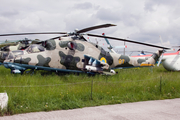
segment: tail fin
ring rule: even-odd
[[[115,53],[116,53],[113,48],[119,48],[117,49],[122,48],[127,48],[127,46],[126,45],[122,46],[116,46],[114,47],[112,46],[107,38],[104,38],[107,44],[108,44],[108,48],[110,52]],[[105,36],[105,33],[102,33],[103,36]]]
[[[142,65],[140,66],[154,66],[154,65],[158,60],[164,51],[165,50],[159,50],[155,53],[153,53],[153,55],[144,62],[140,64]]]

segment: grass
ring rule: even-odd
[[[9,97],[8,106],[6,110],[0,111],[0,115],[10,115],[22,113],[42,111],[46,111],[66,109],[72,109],[93,106],[112,104],[117,104],[133,102],[141,101],[180,98],[180,76],[179,72],[170,72],[165,70],[162,66],[158,67],[150,68],[140,68],[117,70],[119,74],[112,76],[97,75],[95,76],[89,76],[85,74],[79,75],[68,74],[59,76],[54,73],[46,75],[41,75],[43,71],[37,71],[34,75],[26,74],[21,75],[19,74],[11,74],[10,70],[6,69],[2,66],[0,66],[0,92],[7,92]]]

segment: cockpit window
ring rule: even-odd
[[[6,59],[13,59],[14,57],[12,53],[10,51],[8,58]]]
[[[24,53],[24,51],[22,50],[17,50],[13,51],[9,51],[9,53],[7,59],[12,59],[20,55],[23,55]]]
[[[32,53],[41,52],[45,50],[45,48],[43,46],[35,44],[34,44],[30,46],[25,50],[29,53]]]
[[[15,55],[23,55],[25,53],[21,50],[16,50],[14,51],[10,51]]]
[[[9,52],[2,52],[1,58],[6,59],[7,55],[8,57]]]

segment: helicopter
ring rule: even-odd
[[[180,48],[178,51],[171,53],[163,53],[157,62],[157,66],[159,66],[161,63],[162,65],[166,70],[171,71],[180,71],[180,66],[179,68],[180,60]],[[131,57],[141,57],[145,59],[147,59],[153,55],[151,54],[146,54],[148,55],[134,56]]]
[[[164,49],[170,49],[170,48],[149,44],[130,40],[107,36],[84,33],[86,32],[97,29],[115,26],[114,24],[102,24],[104,25],[99,25],[83,29],[68,33],[69,32],[51,32],[29,33],[25,33],[5,34],[1,34],[0,36],[22,35],[37,34],[63,34],[62,36],[58,36],[44,41],[42,45],[44,46],[45,50],[39,52],[21,55],[14,58],[10,58],[5,60],[3,64],[7,68],[11,69],[11,73],[19,73],[23,74],[28,68],[32,71],[36,70],[40,70],[53,71],[58,73],[61,72],[85,73],[92,74],[96,74],[96,73],[108,75],[113,75],[117,73],[113,70],[115,69],[129,68],[136,67],[147,67],[154,66],[155,63],[164,51]],[[83,35],[87,35],[93,37],[105,38],[110,39],[129,42],[160,48],[157,52],[153,54],[150,58],[146,59],[139,58],[135,58],[128,56],[106,51],[100,46],[94,43],[89,42],[85,39]]]
[[[162,54],[161,58],[160,56],[160,61],[165,69],[169,71],[180,71],[180,65],[179,67],[180,61],[180,48],[177,52],[171,53]],[[159,65],[160,64],[156,65],[159,66]]]

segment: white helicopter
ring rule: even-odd
[[[166,70],[171,71],[180,71],[180,49],[176,52],[170,53],[166,53],[162,54],[162,55],[159,60],[157,66],[159,66],[161,62],[163,66]],[[133,57],[137,57],[148,58],[153,54],[149,54],[145,55],[142,55],[138,56],[140,55],[136,56],[130,56]]]
[[[163,66],[166,70],[171,71],[180,71],[180,48],[177,52],[173,53],[168,53],[162,54],[160,58],[159,57],[159,61],[157,65],[158,67],[161,62]],[[163,44],[161,36],[160,37],[161,44]],[[179,47],[180,47],[180,46],[174,46],[171,48]],[[171,49],[171,51],[174,51],[174,49]]]
[[[180,71],[180,48],[177,52],[173,53],[167,53],[163,55],[162,56],[160,59],[160,60],[157,66],[159,66],[160,61],[161,62],[163,66],[166,70],[173,71]]]
[[[161,65],[160,64],[161,62],[163,66],[166,70],[171,71],[180,71],[180,48],[177,52],[169,53],[163,53],[159,59],[157,63],[157,66]],[[139,57],[146,58],[146,59],[152,55],[153,54],[149,54],[145,55],[131,56],[134,57]],[[177,47],[180,47],[180,46],[171,46],[173,47],[170,49],[165,51],[173,51],[176,50],[172,48],[174,48]],[[161,44],[163,44],[161,36],[160,37]]]

